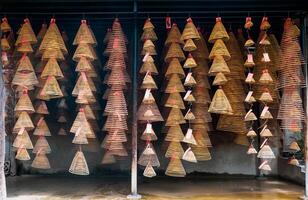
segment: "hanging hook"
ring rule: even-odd
[[[85,13],[82,13],[82,19],[85,20]]]
[[[290,18],[290,11],[287,12],[287,17]]]
[[[151,14],[147,13],[147,18],[150,19],[150,15]]]
[[[247,16],[250,17],[250,12],[248,10]]]
[[[52,18],[55,18],[55,13],[53,13],[52,16]]]

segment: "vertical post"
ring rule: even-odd
[[[137,85],[137,79],[138,57],[138,52],[137,54],[138,48],[138,29],[137,22],[138,24],[137,17],[137,2],[138,1],[134,0],[133,11],[134,15],[133,18],[134,22],[133,23],[134,27],[133,34],[133,43],[132,41],[133,49],[133,57],[132,78],[132,115],[133,113],[132,120],[132,148],[131,179],[131,194],[126,197],[129,199],[141,199],[141,195],[138,194],[137,189],[137,136],[138,138],[137,129],[137,98],[138,94]]]
[[[304,200],[308,200],[308,128],[307,124],[308,108],[308,87],[306,87],[304,93],[304,100],[306,116],[306,123],[304,131],[304,148],[305,156],[304,154],[305,168],[305,187],[304,196],[300,198]],[[301,17],[300,21],[301,25],[301,44],[303,55],[306,60],[304,67],[305,79],[307,85],[308,82],[307,55],[307,41],[306,36],[307,38],[307,31],[306,33],[307,27],[307,19],[305,14],[302,14]]]

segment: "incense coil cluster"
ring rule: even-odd
[[[126,135],[126,131],[128,131],[127,122],[128,111],[127,108],[127,104],[124,92],[127,88],[127,84],[130,83],[130,78],[127,72],[126,57],[127,59],[127,40],[120,23],[119,19],[116,18],[113,23],[112,28],[108,30],[104,40],[106,47],[104,55],[108,57],[107,61],[103,69],[108,73],[104,78],[104,82],[108,87],[102,98],[108,101],[104,110],[104,114],[107,118],[103,128],[107,133],[101,146],[101,147],[105,149],[105,153],[102,160],[102,164],[111,164],[116,162],[117,157],[124,157],[128,155],[127,151],[124,145],[127,141]]]

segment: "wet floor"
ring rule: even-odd
[[[273,179],[263,180],[262,181],[251,178],[231,179],[217,179],[213,178],[209,179],[168,179],[159,177],[155,179],[139,181],[139,192],[143,195],[143,199],[148,200],[296,200],[303,192],[303,187],[290,183]],[[8,197],[9,200],[101,200],[124,200],[129,193],[130,185],[129,179],[121,177],[117,178],[95,177],[77,177],[55,176],[23,176],[21,177],[11,177],[7,179]]]

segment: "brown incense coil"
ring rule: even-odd
[[[197,84],[196,81],[192,75],[192,73],[188,73],[188,74],[185,79],[184,84],[184,86],[189,87],[193,87]]]
[[[30,60],[28,56],[24,54],[19,61],[18,64],[17,68],[16,73],[18,72],[23,73],[27,73],[34,72],[34,70]]]
[[[30,43],[23,43],[17,47],[16,51],[22,53],[32,53],[33,51],[33,49]]]
[[[206,147],[201,147],[193,146],[191,147],[194,154],[198,162],[199,161],[206,161],[211,160],[211,155],[208,148]]]
[[[113,52],[109,57],[109,58],[106,64],[105,63],[105,68],[108,69],[112,70],[114,68],[118,68],[125,69],[126,67],[125,59],[122,53],[117,52]],[[148,57],[149,60],[152,57]]]
[[[61,136],[63,136],[67,135],[66,130],[64,128],[60,128],[57,134]]]
[[[18,149],[19,148],[33,149],[33,145],[29,136],[28,132],[24,129],[20,130],[20,133],[17,134],[16,138],[15,138],[13,143],[12,146]]]
[[[63,97],[63,94],[57,81],[55,77],[53,76],[49,76],[46,81],[43,88],[42,89],[40,93],[40,95],[48,95],[49,98],[59,98]]]
[[[276,158],[270,146],[266,144],[260,149],[260,151],[258,153],[257,157],[263,159],[274,159]]]
[[[112,155],[110,151],[106,151],[103,157],[101,164],[111,164],[116,163],[116,160],[113,154]]]
[[[158,89],[158,88],[152,76],[150,75],[152,74],[146,74],[144,78],[143,79],[142,83],[140,87],[142,89],[150,89],[155,90],[153,89]]]
[[[200,36],[198,31],[193,22],[191,18],[189,18],[186,20],[187,22],[184,29],[182,34],[181,36],[181,40],[195,39],[200,39]]]
[[[152,124],[148,123],[147,122],[146,128],[143,132],[141,136],[141,139],[147,141],[152,141],[157,140],[157,137],[152,127]]]
[[[227,83],[228,80],[227,79],[223,73],[219,72],[220,73],[217,73],[215,78],[212,84],[213,85],[225,85],[223,84]]]
[[[208,72],[210,76],[213,76],[220,72],[225,74],[229,74],[230,72],[230,70],[227,64],[222,56],[218,55],[214,57],[214,59],[210,69],[209,68],[209,72]]]
[[[21,27],[20,31],[19,31],[17,39],[15,43],[16,47],[17,46],[24,42],[28,42],[32,44],[36,43],[37,41],[37,39],[34,33],[30,23],[29,19],[26,18],[24,21],[24,23]]]
[[[244,28],[250,30],[253,25],[253,23],[251,19],[251,17],[246,17],[246,19],[245,23]]]
[[[234,138],[234,143],[240,145],[245,146],[249,146],[250,144],[247,137],[244,135],[236,135],[235,140]]]
[[[93,93],[90,97],[88,93],[87,95],[80,92],[77,97],[75,101],[78,104],[92,104],[96,102],[95,96],[93,96]]]
[[[123,143],[121,142],[109,142],[111,143],[107,143],[106,146],[108,150],[116,151],[119,150],[121,151],[125,149]]]
[[[93,96],[93,95],[89,82],[89,78],[86,77],[85,73],[82,73],[79,77],[73,90],[72,93],[73,96],[84,95],[85,97],[89,97]]]
[[[109,95],[107,103],[105,109],[105,113],[113,113],[117,115],[128,115],[127,106],[125,98],[123,91],[117,91],[113,92],[113,90]]]
[[[180,61],[184,61],[185,60],[185,56],[181,48],[180,44],[176,43],[171,43],[169,47],[166,55],[164,60],[165,60],[166,63],[172,62],[170,61],[174,58],[176,58]]]
[[[255,42],[251,39],[249,37],[248,41],[247,39],[244,45],[246,47],[251,47],[255,45]]]
[[[183,48],[184,51],[186,51],[190,52],[196,50],[197,48],[195,44],[192,39],[188,39],[185,43],[184,47]]]
[[[166,107],[170,107],[182,109],[185,109],[185,106],[181,96],[180,93],[170,93],[165,104],[163,105]]]
[[[156,175],[156,173],[153,167],[154,166],[152,166],[149,164],[148,164],[145,169],[143,173],[143,176],[150,178],[157,176]]]
[[[215,93],[209,108],[209,112],[214,113],[221,114],[232,115],[233,113],[233,111],[229,101],[228,100],[223,90],[222,89],[218,89]]]
[[[255,132],[251,127],[246,135],[248,137],[252,137],[252,138],[257,136],[256,132]]]
[[[246,134],[247,130],[245,121],[244,121],[242,116],[236,116],[232,115],[232,116],[225,115],[221,115],[219,118],[216,129],[218,130],[232,132],[238,134]]]
[[[248,54],[247,57],[246,62],[245,60],[244,66],[250,68],[255,66],[255,63],[253,59],[253,54]]]
[[[149,28],[145,29],[144,30],[141,37],[141,41],[146,41],[144,40],[148,39],[152,41],[157,41],[158,39],[156,34],[154,30],[155,29]]]
[[[93,110],[90,105],[85,105],[81,107],[83,108],[87,119],[92,120],[96,120],[97,118],[97,113],[93,111]]]
[[[271,26],[268,20],[268,17],[263,17],[260,27],[260,30],[268,30]]]
[[[263,115],[261,113],[260,118],[261,119],[273,119],[273,117],[271,113],[267,110]]]
[[[216,17],[216,22],[214,27],[213,28],[209,38],[209,42],[211,43],[215,43],[218,40],[228,41],[229,40],[229,36],[222,22],[220,17],[218,17],[217,19]]]
[[[172,58],[168,66],[167,70],[165,74],[165,76],[167,79],[171,79],[170,78],[173,74],[177,74],[181,79],[185,77],[185,74],[183,69],[180,63],[179,59],[175,58]]]
[[[63,99],[59,99],[59,101],[57,103],[57,108],[67,110],[68,108],[68,104],[67,106],[66,100],[64,97]]]
[[[143,166],[147,166],[149,163],[151,166],[158,167],[160,166],[160,163],[156,153],[154,149],[152,144],[150,143],[148,143],[140,156],[138,160],[138,164]]]
[[[127,151],[125,150],[127,149],[118,149],[116,150],[109,150],[113,155],[123,157],[127,157],[128,155]]]
[[[31,165],[31,167],[39,169],[50,169],[51,167],[48,159],[46,155],[47,154],[42,153],[38,153],[38,155],[37,153]]]
[[[209,57],[212,61],[215,57],[220,56],[222,56],[226,62],[227,61],[230,60],[231,56],[227,48],[224,43],[221,39],[218,39],[215,43],[210,53]]]
[[[168,44],[175,43],[184,44],[183,40],[181,40],[181,33],[176,23],[173,23],[171,28],[168,34],[167,38],[165,42],[165,46],[170,45]]]
[[[252,109],[250,109],[245,116],[244,120],[247,121],[253,121],[257,120],[257,118],[255,114],[253,113]]]
[[[36,76],[34,72],[28,73],[22,73],[16,72],[14,76],[12,81],[12,85],[16,86],[20,86],[22,88],[21,92],[24,88],[25,87],[29,89],[27,90],[31,90],[34,89],[34,85],[38,84],[38,81]]]
[[[93,48],[93,47],[88,44],[84,43],[80,43],[82,44],[79,44],[73,56],[73,60],[77,62],[78,61],[83,57],[84,57],[91,61],[96,60],[97,58],[96,54]]]
[[[153,55],[157,55],[157,54],[154,43],[149,39],[148,39],[144,41],[143,47],[141,53],[141,55],[145,55],[147,54],[152,56]]]
[[[269,129],[268,130],[267,126],[265,126],[260,133],[260,136],[263,137],[272,137],[273,135]]]
[[[2,19],[0,25],[0,30],[5,33],[8,32],[12,31],[11,30],[11,26],[10,26],[6,17],[5,17],[3,18]]]
[[[43,117],[41,117],[37,124],[37,125],[33,133],[33,135],[42,136],[51,136],[51,133],[46,122]]]
[[[192,123],[198,123],[211,122],[212,120],[210,113],[208,113],[208,105],[200,104],[193,104],[192,110],[193,114],[194,112],[195,118],[196,119],[192,120]]]
[[[165,155],[166,158],[182,158],[182,157],[184,153],[184,151],[182,147],[180,142],[176,142],[172,141],[169,145]]]
[[[19,148],[17,151],[15,158],[15,159],[23,161],[26,161],[31,159],[29,154],[26,148]]]
[[[185,92],[185,89],[178,75],[176,74],[172,74],[166,87],[165,92],[166,93],[174,93],[179,92],[177,93]]]
[[[127,40],[124,34],[120,23],[118,18],[116,18],[113,23],[112,28],[112,33],[110,38],[106,49],[104,53],[106,55],[108,55],[112,52],[118,52],[125,53],[127,52],[126,47]]]
[[[299,166],[300,164],[298,160],[294,157],[292,158],[291,158],[289,162],[288,163],[288,164],[296,166]]]
[[[179,142],[183,141],[184,137],[184,134],[183,133],[180,125],[175,125],[177,126],[173,126],[169,127],[166,137],[165,136],[165,141],[175,142]]]
[[[73,43],[73,45],[77,45],[83,43],[94,45],[96,45],[96,41],[88,27],[87,22],[86,20],[81,20],[81,24],[75,37]]]
[[[155,99],[153,95],[150,90],[146,90],[146,91],[143,98],[142,102],[146,104],[152,104],[156,103]]]
[[[193,88],[193,93],[196,100],[195,104],[196,103],[203,104],[207,104],[211,102],[211,99],[209,93],[209,89],[207,88],[202,87],[198,87],[198,84],[197,86]]]
[[[122,87],[126,85],[126,83],[123,70],[114,68],[111,72],[108,79],[108,83],[106,84],[111,85],[118,85],[122,86]]]
[[[195,118],[195,117],[192,111],[189,109],[185,115],[184,118],[186,120],[194,120]]]
[[[271,43],[266,32],[264,32],[262,38],[261,36],[261,40],[259,42],[260,47],[262,45],[267,46],[271,45]]]
[[[92,75],[94,73],[95,73],[97,77],[97,75],[95,71],[94,67],[89,60],[85,57],[81,57],[79,60],[77,65],[75,71],[82,72],[87,72],[87,74]]]
[[[291,144],[289,145],[289,149],[294,151],[297,152],[301,150],[297,142],[295,141],[291,142]]]
[[[259,80],[259,83],[262,84],[269,84],[273,82],[273,80],[269,73],[268,74],[268,70],[263,70],[263,72]]]
[[[186,173],[181,161],[180,158],[171,158],[166,170],[165,174],[168,176],[179,177],[185,177],[186,175]]]
[[[155,122],[159,121],[163,121],[163,119],[159,110],[156,104],[157,103],[147,104],[143,102],[142,102],[139,107],[137,112],[138,120],[143,121]]]
[[[77,151],[74,157],[70,167],[69,170],[70,173],[78,175],[89,175],[89,171],[88,167],[87,162],[84,155],[82,151],[78,150],[80,151]]]
[[[40,136],[37,141],[33,149],[32,153],[36,153],[34,154],[41,153],[47,154],[51,153],[51,149],[48,143],[48,142],[44,136]]]
[[[55,19],[51,19],[51,20],[50,24],[42,41],[39,47],[39,51],[42,52],[43,52],[49,49],[56,49],[60,50],[65,54],[67,54],[67,50],[64,42],[60,32],[55,22]]]
[[[193,55],[189,54],[188,57],[185,62],[183,66],[183,68],[192,68],[197,67],[197,63],[196,62],[192,56]]]
[[[108,131],[109,141],[110,142],[127,142],[127,138],[126,135],[125,130],[111,129]]]
[[[41,78],[45,79],[49,77],[47,76],[53,76],[57,79],[59,79],[64,78],[64,77],[60,68],[56,59],[49,59],[45,67],[44,68],[43,72],[42,70]]]
[[[20,112],[25,111],[29,113],[34,113],[35,111],[30,98],[29,97],[27,90],[26,92],[25,90],[19,99],[14,109],[15,112],[18,116]]]
[[[166,120],[165,126],[173,126],[181,124],[185,124],[186,122],[186,120],[185,120],[183,115],[180,109],[176,108],[171,108],[171,109],[168,116]]]
[[[194,74],[194,75],[207,76],[208,74],[209,69],[208,66],[208,62],[205,60],[196,58],[197,67],[193,68],[192,70]]]
[[[266,160],[257,168],[260,170],[267,171],[271,171],[271,169],[270,165],[269,165],[267,160]]]
[[[28,131],[34,129],[34,126],[28,113],[24,111],[22,111],[19,115],[19,116],[15,124],[13,129],[13,133],[17,133],[20,129],[24,128]]]
[[[259,99],[259,101],[261,101],[267,103],[273,102],[273,99],[271,95],[268,91],[266,91],[262,93]]]
[[[256,83],[256,82],[253,76],[248,74],[248,75],[245,80],[245,83],[249,84],[253,84]]]
[[[144,61],[139,71],[140,74],[146,74],[148,72],[154,75],[157,75],[158,73],[155,63],[151,61],[146,61],[145,63]]]
[[[104,131],[109,131],[107,130],[113,129],[128,130],[127,124],[125,116],[109,115],[108,116],[106,122],[103,128]]]
[[[48,60],[52,58],[54,58],[58,60],[59,61],[61,61],[65,60],[63,53],[60,49],[46,49],[42,54],[42,58],[40,59],[44,60]]]

